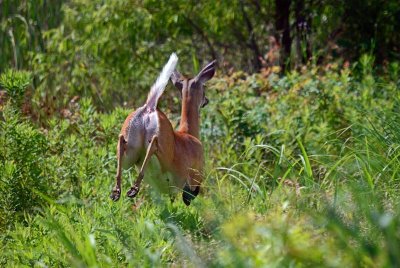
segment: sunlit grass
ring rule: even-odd
[[[237,80],[233,77],[217,78],[213,86],[217,91],[207,91],[208,97],[214,101],[202,111],[202,138],[206,152],[206,179],[200,195],[186,208],[178,193],[173,202],[168,194],[162,194],[150,186],[143,187],[138,197],[133,200],[123,196],[119,202],[113,202],[109,199],[116,168],[115,149],[119,126],[129,111],[119,108],[108,114],[97,112],[90,99],[85,98],[72,107],[68,118],[52,118],[47,129],[41,129],[20,114],[15,103],[10,102],[3,108],[0,124],[1,189],[2,194],[0,264],[4,266],[66,266],[93,267],[126,266],[247,267],[267,266],[272,267],[304,267],[399,266],[400,261],[397,253],[400,247],[399,223],[399,161],[400,128],[397,111],[398,101],[391,82],[380,81],[382,89],[393,93],[389,99],[383,93],[372,101],[383,104],[375,109],[370,109],[370,99],[361,99],[346,88],[339,92],[336,87],[344,74],[328,73],[316,79],[322,85],[319,94],[305,86],[302,97],[291,78],[299,83],[310,78],[306,74],[271,82],[277,96],[273,98],[268,95],[255,97],[255,91],[250,86],[258,76],[250,76],[243,80]],[[138,171],[131,169],[123,173],[123,189],[128,190]],[[226,80],[232,85],[229,91],[220,90],[226,86],[220,80]],[[166,179],[154,171],[148,171],[148,176]],[[363,80],[354,79],[352,86],[357,88]],[[308,109],[298,109],[306,100]],[[249,96],[242,102],[243,91]]]

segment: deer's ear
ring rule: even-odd
[[[215,70],[216,60],[214,60],[206,65],[199,73],[196,77],[195,76],[196,81],[201,81],[199,82],[204,83],[211,79],[214,75],[215,74]]]
[[[180,90],[182,90],[183,85],[182,80],[182,75],[176,70],[174,70],[171,76],[171,80],[175,87],[179,89]]]

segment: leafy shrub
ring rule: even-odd
[[[0,188],[0,193],[3,197],[0,202],[1,211],[0,216],[0,228],[4,228],[16,220],[20,220],[24,218],[24,213],[32,213],[40,203],[41,199],[36,192],[37,191],[49,194],[52,192],[52,182],[47,176],[45,163],[48,147],[45,136],[26,121],[21,119],[19,114],[8,106],[3,112],[3,120],[0,121],[0,171],[1,175]]]
[[[24,71],[17,71],[10,69],[3,73],[0,77],[0,88],[4,88],[6,91],[8,96],[12,102],[18,106],[20,105],[25,93],[26,89],[31,82],[31,73]]]
[[[0,86],[5,89],[11,102],[6,106],[2,112],[2,119],[0,122],[0,156],[1,160],[0,167],[1,178],[0,183],[0,193],[4,198],[1,199],[0,228],[4,228],[13,223],[14,221],[23,219],[25,213],[32,213],[40,202],[40,198],[35,191],[47,192],[51,191],[51,184],[46,177],[45,161],[47,148],[47,143],[44,135],[34,127],[27,121],[21,118],[19,110],[21,102],[25,92],[26,87],[30,84],[30,75],[28,72],[9,70],[0,76]]]

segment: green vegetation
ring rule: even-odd
[[[97,113],[88,98],[72,105],[70,118],[53,118],[46,130],[40,129],[19,113],[11,102],[4,106],[1,124],[1,200],[2,255],[0,260],[3,265],[32,265],[65,266],[160,265],[229,266],[234,265],[315,266],[397,266],[400,260],[397,254],[400,245],[399,198],[399,116],[398,67],[395,63],[388,74],[377,77],[364,58],[358,64],[360,70],[335,68],[326,71],[316,68],[299,73],[293,72],[285,77],[237,74],[226,77],[221,76],[211,81],[207,93],[212,102],[202,112],[202,136],[207,152],[207,180],[203,192],[188,209],[178,198],[174,203],[151,188],[144,189],[135,201],[124,198],[116,204],[109,200],[115,169],[115,147],[118,127],[130,110],[118,108],[111,113]],[[124,190],[128,188],[137,171],[126,171],[124,177]]]
[[[397,1],[386,1],[379,11],[361,21],[380,1],[369,1],[356,12],[356,2],[319,1],[315,6],[309,1],[293,1],[288,19],[295,22],[305,10],[312,12],[312,53],[308,55],[307,38],[297,50],[298,29],[292,29],[293,49],[290,56],[282,52],[284,73],[276,66],[267,66],[262,70],[257,68],[254,46],[246,43],[252,35],[261,55],[265,52],[262,33],[272,31],[267,26],[276,24],[282,18],[274,17],[275,1],[204,1],[200,2],[114,0],[96,1],[6,1],[0,2],[0,46],[0,196],[0,266],[93,267],[183,266],[196,267],[360,267],[400,267],[400,85],[397,41],[400,35],[392,29],[398,22],[391,21],[399,8]],[[144,187],[134,201],[124,196],[138,173],[134,168],[123,173],[123,194],[119,202],[109,200],[116,170],[116,144],[120,126],[132,108],[141,105],[160,67],[175,49],[180,57],[179,71],[190,73],[198,71],[202,63],[215,56],[221,61],[216,76],[207,85],[206,94],[210,102],[201,113],[201,134],[206,156],[206,180],[200,195],[186,208],[179,194],[172,203],[168,195],[161,194],[151,187]],[[179,121],[180,101],[178,91],[169,85],[159,104],[175,126]],[[327,33],[337,28],[337,17],[344,14],[342,34],[334,38],[340,49],[334,52],[324,45]],[[166,178],[153,169],[145,175]],[[369,24],[381,26],[380,31],[368,31]],[[362,26],[361,30],[350,37],[349,32]],[[253,31],[245,25],[249,18]]]

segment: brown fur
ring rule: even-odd
[[[145,156],[138,177],[131,189],[127,193],[129,197],[133,197],[137,195],[149,160],[154,153],[157,156],[163,172],[167,171],[172,173],[174,177],[173,184],[182,190],[186,184],[191,191],[195,191],[201,184],[203,180],[203,174],[204,163],[203,148],[199,138],[199,109],[204,103],[204,89],[202,84],[204,81],[198,83],[198,91],[195,87],[191,87],[193,81],[186,81],[185,86],[182,90],[182,108],[180,126],[179,131],[174,131],[170,122],[163,112],[159,110],[153,111],[147,108],[146,104],[129,115],[122,126],[117,147],[117,153],[118,165],[116,179],[116,184],[110,197],[115,201],[119,199],[121,190],[121,174],[122,166],[128,167],[138,163],[137,162],[145,152]],[[156,125],[156,130],[150,128]],[[214,73],[212,75],[207,80],[211,78]]]

